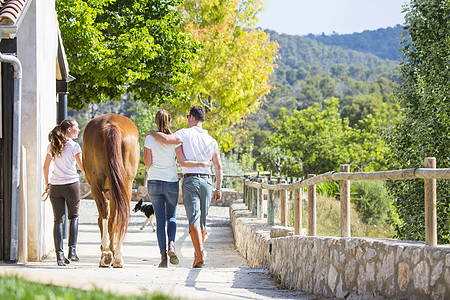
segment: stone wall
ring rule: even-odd
[[[450,299],[450,247],[430,247],[420,242],[408,242],[385,239],[292,236],[270,238],[271,227],[266,225],[266,220],[258,220],[248,211],[241,200],[230,205],[230,221],[234,234],[236,247],[247,260],[250,266],[257,268],[261,267],[268,268],[273,275],[280,278],[283,285],[291,289],[299,290],[320,296],[353,299]],[[291,230],[286,230],[287,235],[291,235]],[[283,230],[276,230],[278,236]]]

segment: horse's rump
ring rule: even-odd
[[[130,214],[131,185],[136,174],[139,158],[138,132],[136,126],[127,118],[123,116],[114,114],[106,114],[93,119],[88,124],[85,129],[83,136],[83,163],[86,175],[86,179],[91,186],[91,191],[98,190],[104,192],[109,190],[111,209],[109,218],[113,221],[111,234],[115,236],[117,242],[121,241],[127,230]],[[102,199],[95,199],[98,205],[102,205]],[[99,216],[105,218],[107,216]]]

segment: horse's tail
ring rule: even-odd
[[[107,124],[102,131],[104,131],[105,145],[110,176],[110,196],[114,206],[114,218],[113,231],[117,242],[120,242],[126,233],[130,216],[129,197],[125,182],[126,172],[123,164],[122,151],[121,134],[117,127],[112,124]]]

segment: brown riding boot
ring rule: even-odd
[[[206,233],[206,229],[202,231],[202,245],[204,248],[204,244],[207,232]]]
[[[167,260],[167,251],[165,250],[164,249],[161,253],[161,261],[158,267],[161,268],[166,268],[168,267]]]
[[[193,245],[195,250],[194,255],[194,259],[193,268],[201,268],[203,267],[205,263],[203,249],[202,242],[202,238],[200,228],[196,226],[189,226],[189,231]]]

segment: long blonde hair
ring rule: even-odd
[[[55,126],[48,136],[48,139],[50,143],[50,151],[51,155],[53,158],[62,156],[62,151],[67,142],[67,138],[66,136],[68,127],[69,128],[70,128],[75,125],[75,120],[71,119],[66,119],[62,121],[60,125]]]
[[[172,134],[172,133],[169,127],[171,120],[170,114],[165,110],[164,109],[160,109],[156,114],[155,119],[155,121],[157,125],[159,131],[166,134]]]

